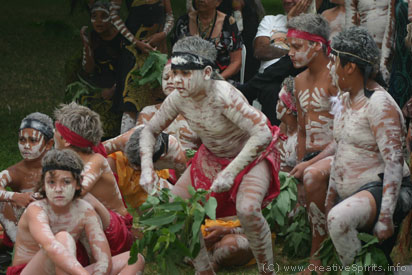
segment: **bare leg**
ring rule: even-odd
[[[196,270],[196,274],[215,274],[212,267],[204,242],[203,236],[202,236],[201,231],[199,234],[201,247],[198,256],[193,260],[193,264]],[[172,193],[185,199],[190,197],[187,187],[192,184],[190,174],[190,166],[188,166],[184,173],[179,179],[174,187],[171,191]]]
[[[266,161],[262,161],[252,169],[244,177],[237,193],[236,205],[237,215],[248,239],[250,247],[257,262],[260,274],[271,274],[275,272],[269,270],[270,266],[273,266],[273,253],[270,228],[266,220],[263,216],[261,210],[261,205],[265,195],[266,195],[271,178],[270,169]]]
[[[40,249],[30,261],[23,270],[21,274],[23,275],[38,274],[56,274],[58,275],[67,274],[67,273],[56,267],[52,261],[49,258],[43,249]],[[59,242],[65,246],[72,255],[76,255],[76,245],[74,240],[70,234],[64,231],[61,231],[54,236]]]
[[[310,263],[320,267],[321,262],[313,257],[316,252],[320,247],[323,241],[327,237],[326,230],[325,202],[328,185],[332,157],[328,157],[319,161],[305,169],[303,179],[306,196],[306,202],[308,215],[312,233],[312,242],[310,256],[311,256]],[[311,275],[311,271],[307,270],[302,273]]]
[[[250,248],[248,240],[244,234],[227,234],[218,242],[213,246],[213,251],[211,259],[214,267],[223,266],[227,267],[236,266],[241,266],[246,264],[253,258],[253,254]]]
[[[332,208],[328,215],[328,227],[330,236],[344,266],[352,264],[356,255],[361,250],[361,243],[357,236],[358,234],[358,229],[367,229],[372,227],[376,214],[376,203],[371,193],[367,191],[362,191],[350,197],[349,197]]]

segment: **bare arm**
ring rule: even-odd
[[[221,76],[226,79],[227,79],[239,72],[240,69],[242,64],[241,63],[241,49],[238,49],[238,50],[230,52],[229,54],[230,56],[230,63],[226,69],[222,72],[221,71]]]
[[[368,116],[371,130],[376,139],[377,144],[383,160],[385,164],[383,184],[383,189],[381,209],[377,224],[375,226],[374,230],[380,240],[385,239],[391,236],[393,232],[393,215],[398,197],[403,175],[403,167],[404,161],[403,154],[402,137],[404,134],[402,124],[403,123],[402,114],[398,112],[394,102],[382,94],[372,95]]]
[[[266,36],[260,36],[255,38],[254,43],[254,55],[257,59],[261,60],[266,61],[282,57],[288,53],[288,50],[283,49],[275,46],[275,44],[270,42],[270,37]]]
[[[88,242],[90,246],[93,257],[96,261],[94,267],[93,274],[108,274],[112,267],[112,261],[111,257],[110,248],[98,217],[96,212],[91,208],[87,212],[87,216],[85,226],[85,232]]]
[[[126,132],[118,136],[108,140],[104,141],[103,144],[106,150],[107,154],[110,154],[119,151],[124,151],[125,146],[130,137],[136,129],[139,126],[135,126]]]
[[[11,185],[13,180],[12,179],[12,172],[7,169],[0,172],[0,202],[12,202],[16,204],[21,207],[25,207],[31,202],[35,200],[32,196],[32,192],[20,193],[21,192],[6,191],[6,187]]]
[[[109,165],[107,161],[104,157],[99,154],[95,154],[89,162],[85,164],[85,166],[82,172],[83,179],[82,184],[82,193],[80,194],[84,195],[91,190],[92,190],[95,185],[100,179],[106,169],[105,165],[107,165],[107,168],[110,169]]]
[[[170,135],[169,134],[168,141],[169,139],[168,146],[168,150],[166,154],[161,156],[161,157],[156,163],[156,167],[158,170],[163,169],[175,169],[178,173],[180,175],[183,173],[186,168],[186,165],[187,161],[185,151],[180,143],[174,136]]]
[[[46,212],[38,206],[31,204],[26,211],[28,220],[28,224],[30,233],[34,239],[42,248],[55,265],[64,271],[69,274],[89,274],[81,265],[77,260],[76,257],[69,252],[64,245],[59,242],[55,237],[50,227],[49,223],[49,219]]]
[[[171,123],[177,116],[179,112],[175,105],[175,101],[179,102],[180,97],[177,92],[174,92],[168,96],[153,117],[143,129],[140,138],[140,143],[141,169],[142,171],[140,180],[140,184],[150,195],[153,185],[156,181],[156,175],[154,171],[153,158],[153,152],[156,139],[157,135]]]
[[[393,45],[394,33],[395,10],[395,0],[391,0],[388,4],[387,10],[387,14],[385,19],[386,21],[384,34],[382,42],[381,50],[380,67],[384,77],[387,82],[389,81],[389,71],[387,70],[387,66],[389,61],[389,57],[391,53],[391,49]]]
[[[300,99],[302,92],[300,89],[300,87],[299,83],[295,77],[296,93],[295,91],[296,96],[297,116],[298,127],[297,138],[297,161],[299,162],[302,160],[306,153],[306,141],[305,120],[305,115],[300,103]]]
[[[90,37],[86,34],[87,26],[83,26],[80,31],[83,45],[82,60],[82,67],[85,72],[89,74],[93,73],[94,71],[95,64],[93,56],[93,53],[90,46]]]

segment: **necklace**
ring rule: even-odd
[[[215,13],[214,19],[210,22],[208,26],[204,27],[199,19],[199,15],[197,15],[196,20],[198,31],[199,34],[202,39],[210,39],[213,30],[216,22],[217,16],[217,10]],[[208,36],[207,38],[205,37]]]

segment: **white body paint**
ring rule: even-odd
[[[320,236],[324,236],[326,233],[322,225],[326,225],[326,220],[325,215],[318,207],[314,202],[311,202],[309,206],[309,208],[310,208],[308,212],[312,225],[312,232],[316,231],[319,235]]]
[[[59,187],[61,186],[51,186],[48,184],[45,185],[45,190],[47,198],[55,205],[62,206],[64,206],[71,202],[74,196],[75,190],[75,189],[71,184],[67,184],[66,186]]]
[[[297,159],[296,151],[297,141],[297,132],[291,136],[288,136],[287,140],[283,141],[280,145],[279,148],[281,164],[280,163],[281,170],[285,167],[293,167],[296,165]]]

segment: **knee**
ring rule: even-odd
[[[261,207],[255,203],[251,202],[237,202],[236,205],[236,209],[237,215],[242,224],[243,224],[242,221],[248,220],[252,217],[256,217],[261,211]]]
[[[76,244],[74,238],[66,231],[59,231],[55,236],[56,240],[65,246],[69,251],[74,252],[76,251]]]
[[[333,239],[343,235],[344,233],[348,231],[348,226],[349,225],[344,222],[344,215],[337,207],[333,207],[330,211],[327,217],[327,224],[330,237]]]
[[[306,194],[310,194],[317,193],[319,189],[323,188],[321,187],[326,187],[327,183],[324,182],[324,178],[321,171],[318,169],[311,167],[307,167],[304,172],[303,179],[304,189]]]

